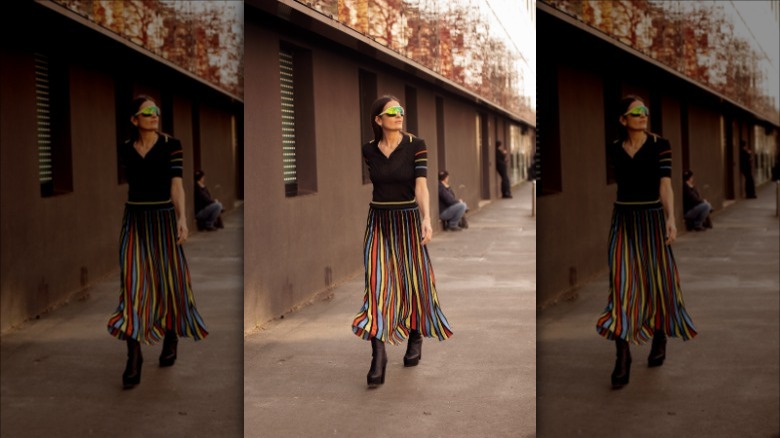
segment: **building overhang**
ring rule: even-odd
[[[395,52],[365,35],[343,24],[331,16],[323,14],[307,6],[292,0],[246,0],[245,4],[324,37],[348,48],[382,62],[477,104],[488,108],[516,122],[530,126],[535,128],[535,123],[514,112],[507,109],[490,100],[484,98],[449,79],[418,63]]]
[[[726,103],[743,111],[750,114],[762,124],[780,128],[777,122],[771,121],[764,115],[707,86],[700,83],[686,76],[678,71],[631,47],[580,21],[573,17],[537,0],[536,6],[539,10],[550,15],[555,18],[602,40],[607,43],[636,57],[680,79],[701,90],[718,98],[722,103]]]
[[[192,79],[197,82],[206,86],[236,102],[243,104],[243,98],[227,91],[170,61],[159,55],[134,43],[119,35],[99,25],[55,2],[46,0],[35,0],[36,4],[47,8],[86,27],[99,33],[145,56]]]

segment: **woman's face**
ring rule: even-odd
[[[139,108],[136,114],[131,118],[131,122],[141,130],[146,130],[157,131],[159,128],[159,118],[160,110],[153,101],[145,101]]]
[[[643,131],[647,130],[647,124],[649,113],[649,111],[643,102],[639,101],[633,101],[630,105],[625,114],[621,115],[621,123],[630,131]]]
[[[394,100],[391,100],[385,104],[382,111],[382,115],[376,117],[375,120],[384,130],[402,130],[404,118],[403,112],[393,111],[396,115],[385,114],[390,108],[397,107],[401,107],[400,103]]]

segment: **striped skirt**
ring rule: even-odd
[[[697,333],[684,305],[678,272],[671,248],[665,241],[665,221],[663,209],[658,203],[648,207],[639,207],[616,204],[614,209],[609,241],[610,291],[607,308],[597,321],[597,331],[609,340],[620,339],[639,344],[646,342],[652,338],[655,330],[663,330],[669,337],[680,337],[686,340],[693,338]]]
[[[120,239],[120,269],[121,290],[118,308],[108,321],[108,332],[122,341],[129,338],[149,344],[154,344],[163,338],[166,330],[174,330],[180,337],[191,337],[197,340],[203,339],[208,333],[195,305],[188,269],[182,246],[176,244],[176,217],[171,203],[160,206],[146,206],[126,205]]]
[[[370,207],[364,241],[365,293],[363,305],[352,324],[352,330],[358,336],[366,340],[373,338],[393,344],[402,343],[408,336],[410,330],[419,330],[422,336],[444,340],[453,335],[450,326],[438,303],[435,280],[427,249],[421,242],[421,227],[418,207],[388,210]]]

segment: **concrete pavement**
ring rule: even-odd
[[[628,437],[780,437],[780,262],[780,222],[775,216],[775,184],[767,184],[758,190],[758,199],[740,201],[715,215],[713,230],[686,233],[673,244],[686,306],[700,335],[688,342],[670,338],[665,364],[659,368],[647,368],[648,345],[631,348],[633,361],[629,385],[617,391],[610,388],[610,374],[614,365],[615,347],[596,333],[595,324],[607,301],[608,287],[606,275],[581,288],[578,299],[549,308],[538,315],[537,374],[538,387],[538,437],[586,437],[605,436]]]
[[[176,364],[170,368],[159,368],[157,362],[161,346],[142,346],[144,361],[141,384],[131,390],[122,390],[121,378],[126,358],[126,345],[107,334],[106,322],[118,303],[118,271],[97,281],[92,285],[87,299],[69,304],[0,337],[1,413],[0,436],[5,437],[195,437],[242,437],[243,271],[243,208],[239,208],[224,216],[225,229],[215,232],[194,234],[185,245],[197,305],[210,333],[208,337],[195,343],[190,339],[180,339]]]
[[[515,199],[497,200],[469,217],[470,228],[462,232],[438,232],[429,246],[442,308],[453,328],[454,337],[443,342],[425,338],[420,366],[404,369],[402,359],[406,346],[387,346],[389,358],[384,386],[367,390],[366,378],[371,356],[370,344],[353,335],[350,325],[363,300],[363,272],[334,288],[332,296],[268,324],[264,329],[246,337],[244,359],[244,431],[246,437],[370,436],[375,437],[423,436],[428,437],[535,437],[536,422],[535,221],[531,214],[531,184],[524,184],[514,189]]]

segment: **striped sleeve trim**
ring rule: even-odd
[[[169,158],[169,169],[171,178],[178,177],[183,177],[183,151],[180,143],[174,141],[172,147],[176,149],[172,149]],[[168,139],[166,135],[166,143]]]

